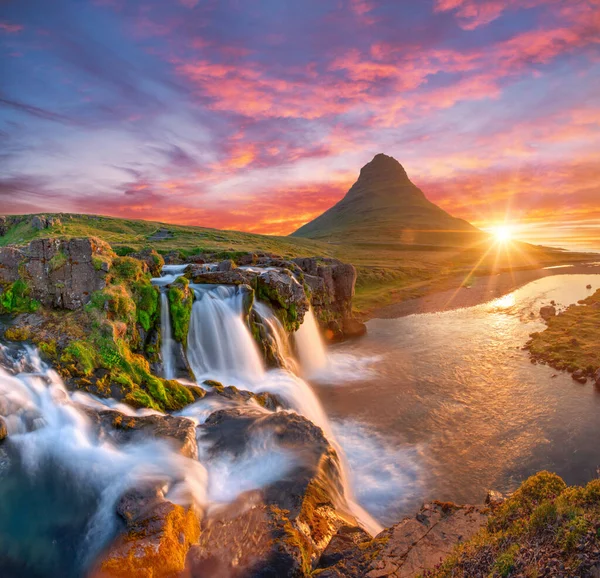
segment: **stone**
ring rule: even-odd
[[[587,382],[587,376],[586,374],[583,370],[579,369],[581,370],[576,370],[572,375],[573,380],[574,380],[582,384],[586,384]]]
[[[540,312],[540,316],[546,321],[547,321],[553,317],[556,316],[557,312],[556,307],[552,305],[547,305],[549,306],[545,306],[541,307]]]
[[[373,542],[372,537],[360,527],[342,526],[332,539],[319,560],[317,568],[319,577],[326,578],[342,578],[363,576],[369,566],[370,556],[377,552],[377,544]]]
[[[5,420],[1,415],[0,417],[0,442],[4,440],[8,437],[8,430],[7,425]]]
[[[99,558],[89,578],[170,578],[184,571],[186,558],[191,545],[198,541],[200,534],[200,524],[198,516],[193,507],[184,507],[158,498],[150,507],[137,517],[128,520],[125,532],[121,533]]]
[[[46,228],[47,226],[47,221],[45,216],[43,215],[36,215],[32,218],[31,223],[31,227],[37,230],[42,230]]]
[[[19,266],[25,257],[22,250],[14,247],[8,246],[0,248],[0,283],[5,284],[13,283],[15,281],[19,278]]]
[[[209,271],[208,273],[202,265],[190,265],[186,271],[185,276],[192,282],[196,284],[230,284],[234,285],[253,284],[253,280],[258,276],[258,273],[238,268],[228,271]]]
[[[485,504],[493,508],[497,507],[503,503],[507,498],[501,493],[497,491],[493,490],[489,490],[486,497]]]
[[[229,260],[224,260],[218,263],[217,267],[217,271],[222,272],[227,272],[233,270],[235,267],[235,265],[231,259],[227,259]]]
[[[274,443],[286,453],[297,458],[287,475],[259,490],[244,493],[229,507],[210,515],[204,522],[202,535],[198,545],[191,548],[188,557],[189,574],[194,577],[229,578],[242,578],[253,576],[278,578],[307,576],[311,571],[313,565],[341,526],[356,526],[356,520],[349,514],[343,498],[339,458],[320,428],[298,414],[285,412],[268,413],[248,407],[215,411],[203,425],[203,437],[208,459],[222,455],[240,456],[246,453],[257,438]]]
[[[93,292],[103,289],[106,284],[106,275],[108,271],[108,261],[112,255],[111,247],[99,239],[91,238],[55,239],[36,239],[24,250],[25,260],[21,267],[22,276],[30,288],[32,297],[48,307],[76,310],[82,307],[89,301]]]
[[[104,410],[100,411],[84,406],[79,406],[92,421],[100,436],[106,437],[118,444],[125,444],[137,439],[144,437],[164,439],[171,443],[175,451],[186,457],[196,460],[198,459],[198,450],[196,438],[196,427],[194,422],[186,418],[163,414],[140,416],[128,416],[115,410]]]
[[[364,578],[414,578],[434,568],[448,556],[458,544],[470,540],[487,522],[488,517],[480,508],[469,506],[457,506],[433,502],[424,506],[415,518],[408,518],[377,536],[377,540],[385,541],[385,544],[370,564]]]
[[[129,254],[129,256],[137,259],[145,263],[149,272],[150,272],[153,277],[160,277],[162,268],[165,263],[165,259],[153,249],[147,248],[141,251]]]
[[[594,374],[594,380],[596,384],[596,385],[600,386],[600,369],[598,369]]]
[[[293,275],[287,269],[279,270],[268,269],[261,272],[255,280],[255,285],[257,298],[267,302],[271,305],[287,330],[296,331],[302,323],[305,315],[310,307],[310,303],[303,287]]]

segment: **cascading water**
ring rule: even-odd
[[[195,294],[190,323],[187,354],[189,363],[196,377],[200,382],[203,378],[233,380],[237,383],[258,382],[264,375],[265,370],[256,344],[243,318],[244,308],[248,295],[244,289],[236,286],[212,285],[190,285]]]
[[[267,372],[249,328],[243,319],[245,294],[244,290],[236,286],[191,285],[197,298],[193,306],[188,339],[188,360],[198,380],[205,378],[227,380],[233,378],[239,386],[255,393],[269,392],[278,395],[290,409],[304,416],[320,427],[336,449],[340,458],[345,496],[349,507],[365,528],[374,535],[381,530],[381,526],[354,500],[348,472],[348,466],[342,449],[336,442],[328,419],[317,397],[308,383],[289,370],[280,369]],[[302,366],[307,374],[327,366],[326,352],[313,314],[310,309],[296,336],[296,347],[302,354]],[[284,347],[288,339],[277,330],[280,324],[268,306],[259,302],[253,304],[262,320],[270,320],[277,344]]]
[[[206,500],[206,471],[200,463],[177,454],[166,443],[153,439],[141,439],[137,442],[118,446],[105,439],[100,439],[89,418],[81,408],[80,401],[87,400],[87,406],[99,405],[100,401],[80,392],[70,395],[57,374],[42,363],[33,348],[17,354],[0,345],[0,404],[10,438],[0,449],[7,462],[0,470],[0,503],[3,509],[0,516],[0,543],[6,556],[0,556],[0,573],[8,567],[18,576],[80,576],[99,551],[116,532],[115,503],[125,491],[142,483],[155,482],[168,487],[167,498],[178,503],[195,502],[202,506]],[[26,519],[28,524],[14,522]],[[129,407],[131,415],[137,413]]]
[[[294,340],[297,353],[303,373],[308,376],[314,375],[326,369],[328,364],[326,349],[318,327],[316,321],[312,308],[311,307],[305,315],[303,323],[294,335]]]
[[[170,312],[168,296],[165,290],[161,290],[161,354],[163,365],[163,374],[166,379],[174,379],[174,354],[173,350],[174,346],[174,342],[172,336]]]
[[[253,309],[267,329],[269,334],[273,339],[280,359],[284,368],[295,373],[298,373],[298,365],[291,351],[291,347],[287,333],[281,322],[270,307],[264,303],[256,300],[253,305]]]

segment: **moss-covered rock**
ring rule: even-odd
[[[168,295],[172,326],[172,334],[174,339],[186,347],[193,302],[193,294],[188,285],[188,281],[185,277],[181,277],[173,284],[168,288]]]

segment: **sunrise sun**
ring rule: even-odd
[[[511,227],[507,225],[502,225],[494,228],[492,232],[497,242],[502,243],[506,243],[510,242],[513,238],[513,231]]]

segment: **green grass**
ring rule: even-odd
[[[487,526],[471,540],[459,546],[439,567],[424,574],[427,578],[467,578],[473,576],[484,576],[495,577],[556,575],[548,570],[555,562],[564,568],[560,575],[570,576],[589,575],[589,568],[585,566],[580,553],[585,551],[592,560],[600,544],[600,480],[594,480],[584,487],[568,487],[560,477],[547,472],[540,472],[524,482],[519,489],[491,514]]]
[[[174,250],[185,257],[201,253],[214,253],[216,259],[235,259],[247,252],[269,252],[288,258],[313,256],[332,257],[356,265],[358,272],[355,306],[357,314],[366,318],[377,308],[393,303],[456,287],[469,275],[485,275],[504,270],[540,267],[589,260],[587,255],[569,253],[517,243],[510,254],[495,249],[486,254],[489,248],[485,243],[475,247],[449,247],[391,242],[389,235],[384,241],[336,243],[334,238],[318,241],[295,237],[283,237],[169,224],[156,222],[77,214],[55,214],[62,224],[38,232],[29,225],[31,217],[25,217],[23,222],[10,226],[6,235],[0,238],[0,246],[11,244],[23,244],[35,238],[95,236],[109,243],[118,256],[124,257],[133,252],[149,247],[164,255]],[[173,233],[173,238],[159,241],[149,241],[150,237],[162,227]],[[100,269],[104,264],[97,257],[93,264]]]
[[[580,369],[591,377],[600,367],[600,290],[578,304],[571,306],[556,316],[549,319],[547,328],[542,332],[532,334],[527,346],[533,358],[546,363],[558,369],[574,372]]]

